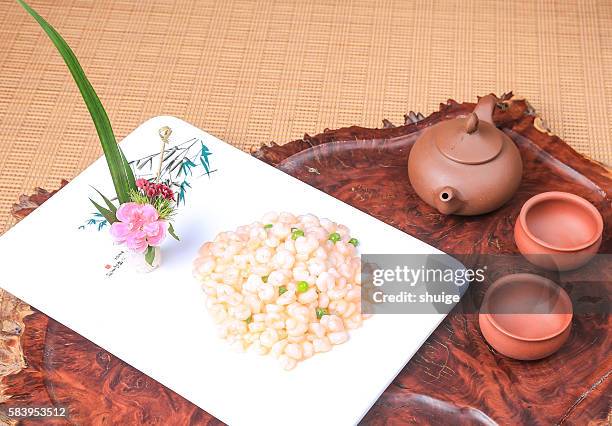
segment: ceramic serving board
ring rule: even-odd
[[[87,198],[96,196],[91,186],[112,195],[112,184],[104,158],[99,159],[52,198],[0,238],[1,287],[114,354],[223,421],[233,425],[267,424],[272,425],[353,424],[359,421],[445,316],[441,314],[421,315],[377,315],[365,321],[362,328],[352,331],[348,342],[299,364],[293,371],[283,371],[274,358],[233,352],[216,334],[214,326],[205,308],[205,297],[198,282],[192,278],[191,264],[201,244],[212,239],[219,232],[255,221],[268,211],[286,211],[298,214],[311,213],[347,225],[359,240],[361,253],[441,253],[436,249],[268,165],[179,119],[163,116],[146,121],[120,144],[129,159],[141,158],[156,151],[159,145],[158,128],[169,125],[173,131],[170,143],[177,145],[195,137],[210,149],[211,175],[193,176],[185,205],[181,207],[174,224],[182,242],[169,238],[164,242],[162,267],[149,274],[138,273],[125,266],[121,247],[113,245],[106,229],[82,225],[92,216],[92,206]]]

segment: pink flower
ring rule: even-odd
[[[117,210],[116,215],[118,221],[111,225],[110,232],[115,241],[119,243],[125,243],[129,249],[137,252],[144,253],[148,246],[159,246],[165,238],[167,230],[167,222],[159,219],[158,213],[152,205],[148,204],[140,204],[131,202],[122,204]]]

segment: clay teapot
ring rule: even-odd
[[[493,211],[508,201],[516,191],[520,183],[522,175],[522,161],[519,151],[512,140],[503,132],[495,127],[492,117],[497,100],[495,96],[489,95],[480,99],[473,112],[464,117],[460,117],[443,121],[429,128],[418,138],[409,155],[408,170],[410,183],[422,200],[443,214],[476,215]]]

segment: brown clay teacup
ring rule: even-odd
[[[480,309],[479,320],[480,329],[487,342],[501,354],[519,360],[534,360],[546,357],[557,351],[567,339],[570,333],[573,314],[572,303],[566,292],[549,279],[533,274],[522,273],[504,276],[493,283],[487,291]]]
[[[603,221],[601,214],[590,202],[576,195],[564,192],[545,192],[530,198],[522,207],[514,229],[514,236],[516,244],[519,250],[527,260],[536,265],[549,270],[564,271],[575,269],[584,265],[597,253],[602,241]]]

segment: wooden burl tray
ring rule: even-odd
[[[526,101],[507,94],[500,98],[493,119],[518,145],[524,162],[524,178],[517,194],[509,203],[493,213],[477,217],[442,216],[419,200],[409,185],[406,167],[409,150],[421,131],[436,122],[468,113],[475,104],[449,101],[427,118],[413,113],[406,116],[406,124],[396,127],[384,119],[384,129],[345,128],[302,139],[283,145],[264,146],[254,153],[256,157],[446,252],[465,254],[512,254],[517,252],[512,237],[512,227],[522,204],[535,193],[553,190],[573,192],[591,201],[603,215],[605,224],[601,253],[612,253],[612,175],[607,168],[581,156],[548,130]],[[476,315],[461,313],[459,308],[448,316],[396,378],[363,420],[363,424],[542,424],[607,424],[612,418],[610,405],[612,362],[609,358],[611,321],[608,314],[581,314],[575,316],[570,338],[560,351],[546,359],[534,362],[513,361],[498,354],[484,342],[478,328]],[[71,412],[70,422],[81,424],[204,424],[218,421],[169,390],[82,337],[39,312],[23,318],[23,310],[13,309],[3,315],[21,326],[14,334],[19,336],[27,366],[3,379],[3,395],[12,397],[2,406],[66,404]],[[48,195],[43,192],[36,201],[25,196],[15,210],[16,216],[26,214]],[[40,424],[65,424],[65,420],[45,421]],[[167,335],[166,344],[180,344]]]

